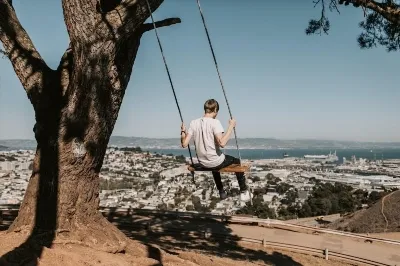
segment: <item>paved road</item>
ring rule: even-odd
[[[262,240],[264,238],[268,241],[309,247],[322,250],[328,247],[328,250],[358,257],[391,265],[396,265],[400,266],[400,246],[382,243],[367,243],[359,239],[354,239],[347,237],[325,234],[316,235],[263,227],[241,225],[207,221],[185,221],[179,220],[155,218],[151,220],[151,228],[177,228],[182,230],[195,231],[208,231],[212,233],[228,233],[236,236]],[[137,220],[142,223],[144,220]]]

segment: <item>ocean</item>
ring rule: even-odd
[[[291,157],[302,157],[305,155],[326,155],[336,150],[322,149],[240,149],[240,152],[242,159],[256,160],[259,159],[276,159],[283,158],[283,154],[286,153]],[[378,150],[360,149],[337,149],[336,153],[339,158],[339,163],[343,163],[343,156],[349,161],[354,154],[358,160],[358,158],[364,158],[369,160],[394,159],[400,159],[400,149],[382,149]],[[165,154],[182,155],[186,157],[189,157],[188,149],[142,149],[154,153]],[[236,149],[225,149],[223,153],[238,157],[238,153]],[[192,149],[192,156],[195,157],[195,153]]]
[[[295,148],[291,149],[240,149],[240,152],[242,159],[248,159],[252,160],[263,159],[276,159],[283,158],[283,154],[286,153],[291,157],[302,157],[305,155],[325,155],[335,152],[335,149],[324,149],[312,148],[306,149]],[[354,154],[358,158],[364,158],[369,160],[394,159],[400,159],[400,148],[384,148],[371,150],[369,149],[336,149],[336,153],[339,159],[339,163],[343,163],[343,156],[349,161]],[[154,153],[165,154],[182,155],[186,157],[189,157],[188,149],[177,149],[141,148],[145,151],[148,151]],[[236,149],[223,149],[224,153],[237,157],[238,157],[238,153]],[[34,149],[34,145],[21,145],[16,149]],[[0,150],[10,150],[10,148],[0,147]],[[194,149],[192,146],[192,156],[196,157]]]

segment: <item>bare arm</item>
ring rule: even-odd
[[[224,148],[229,140],[234,128],[236,125],[236,121],[233,119],[232,118],[229,122],[228,130],[223,134],[221,133],[215,135],[217,143],[220,147]]]
[[[185,127],[183,123],[182,122],[181,131],[181,144],[182,148],[184,148],[188,147],[191,137],[191,134],[188,134]]]
[[[186,133],[182,133],[181,136],[181,142],[182,148],[184,148],[188,147],[191,137],[191,135]]]

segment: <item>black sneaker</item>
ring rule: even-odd
[[[227,198],[227,194],[225,190],[221,190],[219,191],[220,197],[220,199],[223,200]]]

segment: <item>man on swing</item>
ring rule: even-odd
[[[189,144],[191,138],[193,135],[198,161],[202,167],[212,171],[213,177],[221,199],[227,198],[227,194],[223,187],[221,179],[221,175],[218,171],[222,168],[226,167],[232,164],[240,164],[240,160],[232,156],[223,154],[220,149],[220,147],[225,147],[229,139],[236,124],[234,119],[229,120],[229,124],[227,132],[225,132],[221,123],[216,117],[217,117],[219,109],[219,105],[217,101],[213,99],[210,99],[205,102],[204,107],[205,113],[203,117],[191,121],[188,132],[182,122],[181,131],[181,144],[183,148],[186,148]],[[250,197],[245,180],[244,173],[235,173],[240,187],[240,199],[243,201],[249,201]]]

